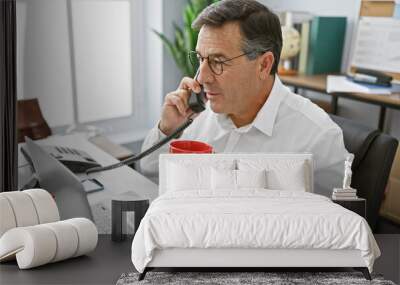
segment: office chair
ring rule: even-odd
[[[366,212],[366,218],[372,230],[375,231],[379,215],[379,211],[387,183],[398,144],[398,140],[390,136],[379,131],[351,120],[333,115],[329,115],[335,123],[336,122],[343,131],[344,143],[347,150],[355,155],[352,167],[352,180],[351,187],[355,188],[359,197],[365,198],[367,207]]]

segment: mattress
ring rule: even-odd
[[[225,190],[217,193],[203,190],[168,192],[154,200],[139,227],[133,240],[132,247],[132,261],[137,271],[142,272],[152,259],[156,250],[177,248],[182,249],[229,249],[306,249],[359,250],[366,266],[372,272],[374,260],[381,254],[369,226],[364,218],[334,203],[327,197],[307,192],[260,189],[242,189],[238,191]]]

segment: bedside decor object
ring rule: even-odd
[[[351,187],[352,171],[351,169],[354,158],[354,154],[349,154],[344,163],[344,176],[343,181],[342,188],[334,188],[332,195],[332,199],[335,200],[350,200],[357,199],[357,190]]]
[[[120,195],[112,199],[112,241],[122,241],[126,239],[127,233],[127,218],[126,216],[127,212],[134,212],[135,221],[134,222],[134,232],[138,229],[140,222],[144,216],[149,206],[149,199],[140,197],[136,193],[132,192],[128,192],[124,195]]]
[[[343,189],[351,189],[351,185],[350,187],[352,174],[351,166],[355,155],[351,154],[346,158],[346,160],[344,163],[345,167],[343,185]]]
[[[0,229],[0,262],[16,259],[20,269],[27,269],[81,255],[85,254],[91,251],[96,247],[98,232],[96,227],[93,222],[85,218],[75,218],[62,221],[59,221],[60,217],[56,203],[50,193],[42,189],[30,189],[23,191],[16,191],[0,193],[0,214],[1,218]]]

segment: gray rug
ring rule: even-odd
[[[215,285],[220,284],[224,285],[241,284],[277,284],[281,285],[298,284],[326,284],[330,285],[361,284],[365,284],[394,285],[393,281],[384,280],[382,276],[378,275],[372,275],[373,281],[366,280],[360,272],[148,272],[144,280],[138,281],[139,273],[132,273],[122,274],[116,285],[129,285],[138,284],[142,285],[151,284],[155,284],[159,285],[166,284],[178,285],[195,284],[211,284]]]

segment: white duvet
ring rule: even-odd
[[[193,191],[169,192],[157,198],[152,204],[141,222],[132,244],[132,261],[136,269],[141,273],[152,258],[155,249],[175,248],[271,248],[278,249],[282,248],[321,249],[359,249],[367,267],[371,273],[374,261],[381,254],[372,233],[365,219],[354,213],[334,203],[324,196],[303,192],[254,189],[237,191],[212,193]]]

